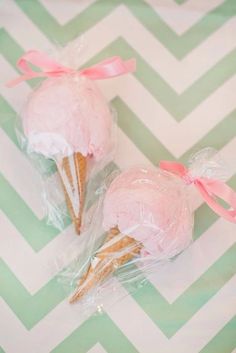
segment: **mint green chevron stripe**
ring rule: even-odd
[[[177,4],[182,5],[182,4],[187,2],[189,0],[175,0],[175,1]]]
[[[55,227],[47,225],[46,219],[39,220],[32,211],[26,204],[24,201],[11,186],[1,173],[0,175],[0,190],[1,194],[0,203],[0,208],[6,215],[19,232],[21,233],[29,245],[36,251],[40,250],[59,234],[59,231]]]
[[[10,139],[16,146],[18,148],[20,147],[17,139],[16,132],[18,126],[17,121],[18,118],[16,113],[13,109],[7,102],[4,98],[0,96],[0,126],[4,131]],[[56,170],[56,168],[55,164],[52,160],[44,159],[46,158],[41,158],[40,162],[41,168],[44,172],[44,174],[49,176],[53,174]]]
[[[0,28],[0,49],[2,54],[6,57],[9,62],[14,68],[16,67],[16,63],[19,58],[23,53],[23,49],[20,46],[7,32],[4,28]]]
[[[217,261],[172,304],[169,304],[153,286],[147,280],[147,284],[136,292],[131,294],[141,307],[160,328],[167,337],[171,337],[175,333],[209,300],[213,297],[228,280],[233,276],[236,263],[235,253],[236,249],[236,245],[227,250]],[[0,260],[0,267],[1,281],[0,294],[9,306],[25,326],[26,328],[30,329],[58,304],[65,298],[66,294],[63,290],[62,287],[55,277],[51,280],[34,295],[32,297],[7,266],[3,260]]]
[[[27,242],[36,252],[40,250],[45,246],[53,239],[60,234],[60,231],[54,227],[47,224],[46,217],[41,220],[39,220],[25,202],[8,182],[0,172],[0,191],[1,195],[0,202],[0,208],[6,215],[12,223],[21,234]],[[114,163],[108,163],[95,177],[97,183],[105,174],[105,176],[109,174],[117,168]],[[64,222],[64,231],[67,226],[71,224],[70,218],[65,217]],[[92,195],[90,202],[86,206],[88,209],[94,201],[97,195]],[[14,204],[14,207],[11,206]]]
[[[1,281],[0,294],[1,296],[27,329],[31,328],[51,311],[58,304],[64,299],[66,295],[62,287],[58,282],[56,276],[51,280],[34,295],[32,297],[22,284],[4,262],[4,261],[0,259],[0,275]]]
[[[233,319],[228,322],[212,340],[198,353],[231,353],[236,347],[236,315]]]
[[[148,159],[155,165],[159,162],[159,160],[164,158],[173,159],[172,155],[159,141],[152,133],[121,99],[118,97],[114,99],[113,104],[118,113],[118,125],[127,136]],[[207,135],[202,137],[194,146],[181,157],[181,161],[186,162],[193,151],[197,151],[200,147],[209,145],[217,149],[220,149],[233,138],[235,137],[236,125],[236,109],[234,111],[214,127]],[[220,134],[221,139],[218,138]]]
[[[4,28],[0,28],[0,51],[1,53],[13,67],[15,69],[19,71],[16,67],[16,64],[19,58],[24,52],[22,48],[20,46],[8,33]],[[40,81],[40,79],[33,79],[27,82],[32,88],[36,86]]]
[[[0,347],[0,353],[6,353],[1,346]]]
[[[154,70],[147,63],[122,37],[117,39],[88,62],[85,66],[93,64],[107,57],[115,55],[120,55],[125,58],[135,57],[137,61],[137,71],[134,75],[140,82],[164,107],[177,121],[181,121],[203,101],[220,86],[224,83],[236,73],[235,60],[236,62],[236,50],[234,50],[223,58],[206,73],[192,84],[191,86],[180,95],[179,96],[163,78]],[[2,46],[2,54],[14,67],[17,60],[22,53],[22,51],[12,38],[4,30],[1,35],[7,43],[10,43],[11,49],[9,51],[7,46]],[[29,83],[32,87],[36,85],[38,81],[29,81]]]
[[[31,2],[24,0],[16,0],[16,3],[44,34],[53,42],[64,44],[75,37],[81,34],[93,26],[110,13],[120,4],[126,5],[133,15],[158,39],[178,58],[181,59],[220,27],[227,21],[235,15],[236,11],[236,5],[235,0],[227,0],[221,5],[217,7],[204,16],[200,21],[181,36],[177,35],[144,0],[138,0],[138,4],[132,0],[126,0],[125,2],[121,0],[114,0],[110,1],[104,0],[98,0],[74,18],[64,26],[59,25],[55,18],[47,12],[41,3],[37,0],[31,0]]]
[[[91,338],[95,337],[96,340],[97,325],[101,330],[101,327],[105,327],[104,333],[99,331],[99,336],[97,340],[106,349],[107,353],[111,353],[115,352],[120,353],[121,351],[126,352],[132,352],[132,350],[126,346],[127,347],[122,347],[116,343],[120,341],[115,333],[111,335],[110,330],[110,325],[114,325],[113,321],[109,320],[108,323],[108,328],[105,323],[100,321],[103,315],[96,320],[94,330],[90,330],[90,326],[88,324],[88,331],[86,330],[84,333],[84,326],[89,323],[87,321],[83,326],[76,330],[52,351],[52,353],[83,353],[88,351],[92,347]],[[236,327],[236,318],[233,318],[199,353],[231,353],[236,346],[236,337],[235,333]],[[107,320],[107,315],[104,319]],[[109,339],[112,335],[112,340]],[[87,337],[87,331],[89,334]],[[111,345],[107,345],[110,343],[111,341]],[[93,335],[90,333],[93,332]],[[118,347],[118,351],[116,350]]]
[[[227,0],[223,3],[207,14],[199,21],[181,36],[177,35],[157,14],[150,6],[146,4],[144,0],[140,2],[140,6],[135,6],[131,0],[126,5],[136,17],[155,37],[159,39],[168,50],[179,59],[181,59],[185,56],[219,28],[228,20],[236,14],[236,4],[234,0]]]
[[[167,337],[171,337],[205,304],[215,295],[224,284],[234,276],[236,263],[236,259],[235,255],[236,249],[236,245],[234,245],[219,259],[196,281],[192,284],[190,288],[181,295],[177,299],[171,306],[150,282],[132,294],[133,297],[145,312],[162,331]]]
[[[17,141],[15,129],[16,119],[16,114],[14,110],[12,108],[1,95],[0,98],[0,125],[1,127],[5,132],[13,143],[18,147],[18,143]]]
[[[108,353],[119,353],[123,352],[130,353],[138,353],[138,352],[128,339],[124,335],[121,331],[110,318],[106,315],[98,315],[100,316],[93,317],[84,323],[54,349],[51,353],[86,353],[90,349],[97,343],[99,342],[106,351]]]
[[[70,21],[64,26],[61,26],[56,20],[44,7],[38,0],[31,0],[30,2],[26,0],[15,0],[18,5],[25,13],[34,24],[54,43],[60,44],[64,45],[65,44],[72,39],[88,30],[90,28],[94,26],[106,16],[114,10],[122,1],[118,0],[106,1],[108,0],[100,0],[96,2],[91,5],[80,14]]]
[[[119,38],[98,54],[90,61],[85,65],[89,65],[99,61],[107,57],[115,55],[120,55],[125,58],[135,57],[137,62],[137,71],[133,74],[150,93],[153,97],[161,103],[164,107],[177,121],[181,121],[183,119],[190,113],[212,93],[236,73],[235,60],[236,62],[236,51],[235,49],[216,64],[206,73],[197,80],[186,90],[182,94],[178,95],[166,81],[154,70],[148,64],[123,38]]]

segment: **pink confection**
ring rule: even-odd
[[[169,258],[177,254],[187,247],[191,241],[192,237],[193,221],[193,216],[188,206],[186,186],[182,180],[176,176],[170,173],[157,168],[143,169],[145,168],[134,167],[120,174],[111,184],[105,196],[103,214],[104,217],[103,222],[104,228],[108,230],[113,227],[117,226],[122,234],[129,235],[137,240],[142,242],[143,246],[142,255],[149,254],[159,258]]]
[[[85,156],[91,155],[98,161],[108,152],[111,147],[112,116],[109,106],[94,82],[86,77],[76,77],[69,75],[65,75],[61,77],[48,78],[32,93],[22,114],[24,131],[29,141],[29,145],[32,150],[42,154],[49,158],[52,158],[57,156],[62,157],[68,156],[75,152],[79,152]]]

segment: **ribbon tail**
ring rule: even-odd
[[[10,88],[15,86],[21,83],[22,82],[30,80],[35,78],[46,77],[54,76],[55,75],[50,75],[50,73],[42,72],[33,72],[33,73],[22,75],[6,83],[6,86]]]
[[[219,181],[213,181],[212,183],[204,180],[196,180],[195,185],[205,201],[212,210],[217,214],[227,220],[231,222],[236,223],[236,193],[230,188],[225,184]],[[220,205],[218,201],[215,198],[215,196],[220,198],[224,201],[228,203],[232,209],[227,209]]]
[[[27,80],[26,76],[22,76],[24,75],[20,76],[6,83],[6,87],[10,88],[15,86],[24,81]]]
[[[136,60],[133,58],[130,59],[124,62],[124,65],[126,69],[125,71],[127,71],[124,73],[131,73],[135,71],[136,69]]]
[[[80,71],[80,74],[85,76],[93,80],[99,80],[106,79],[122,75],[129,73],[134,72],[136,68],[136,61],[135,59],[131,59],[123,62],[122,58],[118,57],[112,57],[88,68],[86,68]]]

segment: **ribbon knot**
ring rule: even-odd
[[[194,183],[195,179],[188,173],[186,173],[186,174],[182,176],[182,178],[186,185],[189,185]]]
[[[236,223],[236,193],[227,185],[222,181],[208,178],[198,177],[192,177],[187,168],[183,164],[175,162],[167,161],[161,161],[159,165],[160,168],[178,176],[184,181],[187,185],[194,184],[203,198],[204,200],[213,211],[220,216],[231,222]],[[227,209],[221,206],[217,198],[221,199],[227,203],[230,207],[230,209]]]
[[[112,57],[105,60],[95,65],[78,71],[76,70],[62,65],[50,58],[44,53],[34,50],[32,50],[27,52],[18,60],[17,65],[18,69],[22,72],[22,75],[11,81],[7,83],[7,87],[12,87],[24,81],[39,77],[57,77],[65,75],[72,75],[85,76],[93,80],[107,79],[113,77],[121,75],[128,73],[134,72],[136,68],[136,63],[135,59],[132,59],[124,61],[121,57],[117,56]],[[30,63],[41,70],[42,71],[36,71],[30,67]]]

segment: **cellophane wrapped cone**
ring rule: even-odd
[[[61,232],[71,221],[74,225],[75,232],[79,234],[84,223],[83,216],[86,204],[92,200],[86,200],[88,182],[107,165],[112,161],[115,146],[116,114],[107,101],[96,82],[84,76],[77,76],[68,74],[64,76],[44,78],[40,84],[34,89],[27,99],[22,109],[17,126],[17,133],[20,143],[40,173],[42,182],[42,196],[45,218],[48,224],[58,228]],[[78,69],[78,59],[81,55],[81,46],[79,41],[71,42],[66,48],[55,50],[54,54],[60,64],[69,65],[74,69]]]
[[[60,268],[64,268],[58,277],[68,293],[70,302],[82,312],[100,311],[124,297],[128,292],[132,292],[149,281],[151,275],[163,264],[176,261],[176,257],[180,254],[191,244],[193,235],[195,194],[193,193],[190,185],[176,175],[157,167],[147,167],[137,166],[120,173],[114,172],[104,181],[104,185],[101,189],[101,182],[98,183],[100,197],[90,210],[90,227],[86,236],[89,241],[83,252],[79,252],[79,244],[74,243],[63,253],[64,263],[59,255]],[[211,178],[224,180],[227,176],[226,168],[216,151],[210,148],[206,148],[193,156],[189,163],[189,176]]]

